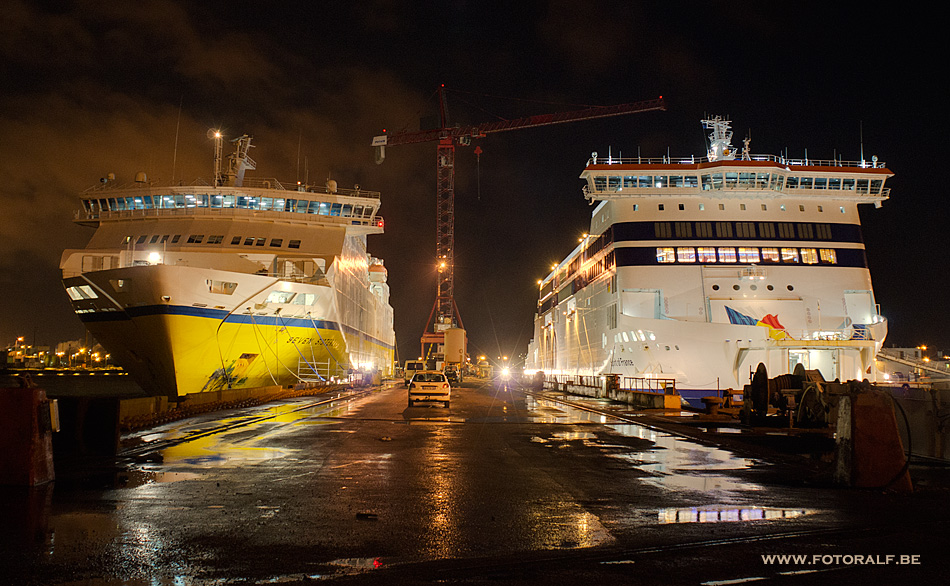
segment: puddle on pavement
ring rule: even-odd
[[[710,507],[665,508],[658,511],[658,521],[662,524],[739,522],[769,520],[790,520],[816,513],[816,510],[751,507],[741,508],[727,506],[719,507]]]
[[[640,481],[666,490],[703,492],[709,494],[724,494],[764,490],[764,486],[735,477],[726,472],[747,470],[755,464],[753,460],[737,456],[726,450],[702,444],[632,423],[608,423],[617,420],[611,417],[556,403],[558,414],[552,418],[546,415],[536,418],[536,422],[557,423],[569,423],[593,422],[600,423],[624,436],[646,440],[654,444],[651,449],[608,454],[650,474]],[[539,400],[529,396],[527,400],[529,409],[536,413],[555,405],[549,401]],[[583,434],[594,435],[587,432],[577,432],[577,439],[585,439]],[[541,443],[549,443],[543,439],[535,437],[531,441]],[[555,434],[552,439],[566,439]]]

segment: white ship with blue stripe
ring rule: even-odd
[[[879,207],[890,195],[884,181],[893,175],[881,161],[804,160],[750,154],[748,139],[740,153],[733,149],[729,121],[718,117],[702,121],[711,132],[707,156],[678,159],[619,158],[592,156],[580,177],[585,180],[584,195],[594,207],[590,231],[576,248],[539,283],[540,293],[533,338],[528,347],[526,370],[564,378],[617,374],[623,388],[660,390],[673,384],[686,399],[693,399],[730,389],[741,390],[760,361],[772,375],[792,372],[797,364],[821,372],[826,380],[876,379],[875,357],[888,331],[874,298],[857,207],[868,203]]]
[[[393,317],[384,263],[366,253],[367,235],[383,233],[379,192],[339,188],[330,180],[325,186],[285,185],[275,179],[245,179],[244,172],[257,166],[248,154],[252,140],[245,135],[235,140],[235,153],[221,158],[222,138],[215,134],[215,171],[213,181],[197,181],[189,185],[155,185],[141,173],[134,183],[121,185],[110,176],[80,196],[84,208],[77,213],[76,222],[97,228],[85,249],[64,251],[61,265],[66,289],[77,314],[116,363],[124,367],[148,393],[178,397],[194,393],[293,385],[302,381],[341,380],[360,370],[392,374],[394,347]]]

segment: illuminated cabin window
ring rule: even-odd
[[[699,247],[697,250],[697,258],[700,263],[715,263],[717,259],[716,255],[716,251],[715,247]]]
[[[733,263],[737,262],[737,260],[735,248],[731,247],[719,247],[718,250],[719,262],[729,263]]]
[[[271,291],[268,296],[266,300],[267,303],[290,303],[293,298],[295,294],[294,292],[280,291]]]
[[[288,244],[288,248],[295,249],[299,249],[300,247],[301,241],[299,240],[290,240]]]
[[[675,257],[674,248],[670,247],[658,247],[656,250],[657,262],[662,263],[671,263],[675,262]]]
[[[633,211],[638,211],[639,206],[638,204],[634,204],[633,207]]]
[[[205,280],[210,293],[222,294],[229,295],[233,294],[237,286],[237,283],[214,280]]]
[[[77,301],[87,299],[94,299],[98,298],[97,292],[96,294],[90,285],[80,285],[80,286],[67,287],[67,293],[72,301]]]
[[[787,263],[799,263],[799,254],[797,248],[782,248],[781,250],[782,262]]]
[[[738,247],[738,258],[739,262],[746,263],[756,263],[760,262],[759,252],[758,248],[754,248]]]
[[[808,248],[804,248],[800,250],[802,263],[807,264],[817,264],[819,260],[818,254],[816,249]]]
[[[841,207],[839,208],[841,213],[844,214],[845,212],[845,208],[843,207]]]
[[[835,249],[820,249],[820,258],[822,262],[833,264],[837,264],[836,253]]]
[[[676,249],[676,257],[679,262],[695,262],[696,258],[695,249],[692,247],[680,247]]]
[[[761,257],[763,262],[773,262],[777,263],[781,261],[779,250],[778,248],[761,248]]]

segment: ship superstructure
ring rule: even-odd
[[[687,398],[716,394],[717,390],[742,388],[759,362],[766,364],[769,373],[791,373],[796,364],[821,372],[825,379],[875,379],[874,359],[886,336],[887,324],[874,299],[857,208],[861,204],[879,205],[890,196],[884,181],[894,174],[880,161],[813,160],[750,154],[748,139],[740,152],[732,147],[729,121],[718,117],[702,121],[710,133],[706,157],[674,159],[591,157],[580,177],[585,180],[584,195],[594,207],[590,231],[576,248],[541,282],[533,339],[529,344],[525,371],[569,376],[619,374],[624,388],[660,389],[671,383]]]
[[[111,355],[148,393],[176,397],[193,393],[343,378],[360,368],[391,374],[394,348],[393,315],[385,266],[366,251],[367,235],[383,233],[379,192],[338,188],[334,180],[321,187],[299,184],[286,185],[274,179],[246,179],[243,174],[257,165],[248,155],[252,139],[246,135],[234,140],[235,152],[223,159],[221,134],[215,134],[215,178],[186,185],[154,185],[140,172],[134,183],[119,185],[111,175],[80,195],[82,206],[74,221],[97,229],[84,249],[64,251],[61,264],[65,287],[79,318]]]

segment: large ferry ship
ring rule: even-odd
[[[862,204],[881,205],[890,195],[884,181],[893,175],[881,161],[812,160],[750,154],[748,138],[739,152],[732,147],[730,121],[715,116],[702,122],[710,132],[706,157],[648,159],[601,157],[594,153],[580,177],[585,180],[584,197],[594,206],[589,235],[539,283],[540,295],[525,370],[554,376],[619,375],[622,388],[652,390],[675,387],[688,401],[729,389],[741,390],[760,361],[771,376],[792,372],[797,364],[820,372],[826,380],[876,379],[875,357],[884,342],[888,326],[874,298],[857,207]]]
[[[140,172],[133,183],[119,184],[111,174],[80,195],[82,206],[74,221],[97,229],[84,249],[64,251],[61,264],[65,289],[79,318],[119,365],[125,368],[147,393],[175,398],[194,393],[341,379],[360,369],[392,374],[394,347],[393,315],[384,263],[366,253],[367,235],[383,233],[379,192],[338,188],[333,180],[319,187],[297,183],[286,186],[275,179],[248,179],[244,173],[257,167],[250,155],[251,138],[246,135],[234,140],[235,152],[222,158],[223,138],[215,132],[214,179],[187,185],[155,185]]]

